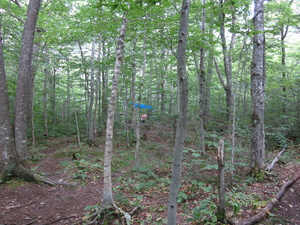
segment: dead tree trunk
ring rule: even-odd
[[[219,141],[218,154],[218,170],[219,184],[218,188],[219,196],[219,202],[217,211],[216,215],[219,222],[223,223],[226,217],[226,213],[225,209],[226,205],[225,200],[225,176],[225,169],[224,150],[224,141],[223,139]]]
[[[285,147],[276,157],[272,162],[271,164],[266,167],[266,171],[271,171],[275,165],[278,160],[279,160],[280,156],[284,153],[285,149]]]

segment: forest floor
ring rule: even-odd
[[[35,148],[32,169],[44,176],[55,181],[76,184],[76,187],[60,185],[54,186],[25,182],[19,179],[13,178],[5,184],[0,185],[0,225],[27,225],[34,224],[38,225],[57,224],[83,224],[83,220],[89,211],[86,207],[92,208],[101,202],[103,185],[102,176],[102,163],[104,143],[100,143],[100,147],[91,147],[86,144],[82,147],[76,147],[76,138],[55,138],[44,140],[39,148]],[[161,129],[147,129],[143,131],[148,137],[143,143],[144,148],[140,150],[140,167],[134,167],[134,155],[135,149],[128,150],[117,141],[114,147],[113,178],[114,194],[117,205],[128,212],[136,209],[132,216],[133,224],[166,224],[166,209],[170,175],[171,161],[166,159],[172,155],[171,141],[165,146],[166,140],[172,140],[172,129],[162,133]],[[212,213],[216,206],[217,184],[215,179],[217,175],[215,167],[211,166],[211,162],[215,162],[215,151],[210,151],[204,161],[209,162],[203,170],[203,165],[191,164],[199,155],[193,152],[190,144],[185,153],[188,157],[184,158],[182,187],[179,196],[178,220],[180,224],[203,224],[207,221],[214,221]],[[227,216],[233,220],[237,220],[251,216],[258,212],[279,190],[282,185],[300,170],[299,156],[300,152],[300,145],[292,149],[294,158],[292,162],[287,161],[283,164],[277,164],[270,174],[261,180],[254,180],[246,176],[247,166],[243,165],[238,170],[240,174],[233,186],[227,188],[228,196],[228,207]],[[275,208],[261,224],[300,224],[300,178],[286,192]],[[72,161],[74,153],[77,159]],[[278,153],[274,152],[271,158]],[[146,164],[150,162],[151,166]]]

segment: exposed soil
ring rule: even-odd
[[[282,199],[280,201],[280,205],[279,203],[275,209],[274,209],[272,213],[276,215],[280,221],[276,221],[278,222],[290,224],[300,224],[300,181],[298,178],[298,181],[293,184],[286,192]],[[275,219],[276,220],[272,222],[274,222],[277,220]]]
[[[20,225],[39,224],[43,225],[50,224],[75,224],[81,221],[84,213],[84,208],[89,205],[94,205],[101,201],[102,180],[93,181],[83,186],[75,187],[60,185],[56,186],[52,186],[41,184],[29,183],[14,179],[5,184],[0,186],[0,225],[5,224],[9,225],[16,224]],[[52,154],[63,146],[59,144],[56,148],[52,147],[46,149],[42,152],[46,157],[36,165],[35,163],[32,167],[38,167],[38,171],[43,173],[49,178],[55,181],[64,182],[72,182],[68,174],[64,172],[64,168],[58,164],[59,162],[65,160],[71,160],[71,158],[54,158]]]
[[[0,186],[0,225],[27,225],[32,224],[36,225],[57,224],[80,224],[86,212],[84,208],[89,205],[94,205],[101,202],[103,184],[101,179],[95,177],[95,179],[91,179],[83,185],[77,182],[78,187],[70,187],[62,185],[52,186],[42,184],[28,183],[17,179],[13,179],[6,183]],[[300,179],[288,189],[279,203],[273,211],[270,217],[260,224],[300,224]],[[60,162],[72,160],[70,156],[60,157],[55,157],[54,153],[69,144],[60,139],[59,144],[47,148],[42,151],[44,158],[31,166],[39,172],[51,179],[56,181],[75,184],[74,180],[71,176],[70,171],[64,169]],[[294,173],[300,170],[300,164],[276,165],[272,176],[276,177],[277,183],[274,185],[274,178],[270,179],[270,183],[253,183],[249,185],[249,192],[254,192],[263,197],[262,200],[270,198],[275,195],[283,183],[293,176]],[[158,206],[166,206],[167,194],[168,190],[158,190],[154,193],[144,194],[144,198],[142,204],[147,207],[137,211],[134,217],[144,218],[136,221],[144,221],[144,224],[156,224],[146,220],[155,215],[150,211],[146,211],[152,207],[157,207],[157,215],[166,216],[166,211],[164,207],[159,208]],[[255,210],[245,210],[242,216],[247,217],[252,215],[259,211],[259,207]],[[187,211],[181,211],[179,218],[180,224],[192,224],[185,221],[186,217],[181,215]],[[197,204],[196,201],[191,201],[191,210]],[[112,176],[118,176],[117,172]],[[180,206],[178,210],[183,210]]]

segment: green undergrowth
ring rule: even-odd
[[[134,143],[130,148],[126,148],[126,141],[122,137],[114,146],[112,160],[113,193],[116,204],[128,212],[138,208],[132,217],[134,224],[166,224],[165,216],[170,183],[173,151],[172,133],[165,134],[161,131],[157,131],[155,138],[159,137],[158,141],[146,140],[142,141],[138,153],[138,161],[135,160],[136,149]],[[224,136],[212,131],[208,136],[206,145],[207,151],[202,153],[197,149],[193,136],[188,136],[188,145],[184,148],[183,155],[182,174],[181,185],[178,197],[178,213],[183,217],[187,224],[216,224],[216,217],[215,212],[217,208],[218,200],[217,150],[218,142]],[[277,185],[278,179],[271,174],[262,173],[261,177],[253,178],[248,175],[250,157],[248,141],[243,137],[237,138],[233,156],[232,151],[231,140],[225,137],[225,148],[226,200],[226,216],[234,221],[243,217],[245,212],[258,210],[264,207],[269,198],[248,188],[256,182],[258,186],[271,185]],[[62,159],[61,164],[72,179],[84,184],[93,181],[103,179],[103,165],[104,149],[102,140],[102,147],[92,147],[84,144],[80,147],[74,143],[67,143],[54,153],[55,158]],[[282,156],[283,161],[299,163],[299,152],[300,146],[291,146]],[[267,160],[271,162],[281,149],[267,152]],[[87,206],[87,217],[100,206]],[[271,197],[276,193],[270,193]],[[234,160],[230,157],[234,156]]]

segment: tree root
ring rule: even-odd
[[[123,218],[125,218],[126,225],[130,225],[131,223],[131,214],[135,212],[138,207],[136,207],[129,213],[126,212],[117,206],[113,203],[113,205],[109,207],[103,207],[103,206],[97,209],[97,211],[84,220],[86,221],[84,222],[90,221],[87,223],[88,225],[95,224],[98,220],[102,220],[105,222],[106,218],[107,220],[109,216],[113,216],[115,220],[116,219],[120,220]],[[110,218],[109,221],[111,222],[114,220]]]
[[[18,177],[25,180],[26,181],[40,183],[44,183],[53,186],[61,185],[68,186],[77,187],[77,185],[73,184],[60,182],[56,182],[52,180],[39,175],[30,169],[24,166],[24,165],[20,163],[16,165],[15,166],[11,171],[11,175],[15,177]]]
[[[276,194],[275,198],[270,201],[261,212],[253,216],[240,221],[236,222],[236,225],[251,225],[256,223],[263,219],[275,206],[276,204],[281,198],[284,194],[287,188],[295,182],[300,178],[300,172],[298,172],[289,180],[281,187],[280,191]]]

